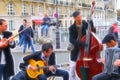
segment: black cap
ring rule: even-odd
[[[72,15],[74,17],[78,16],[80,13],[79,11],[75,11]]]
[[[117,39],[114,34],[107,34],[102,41],[103,44],[111,41],[112,40],[117,41]]]

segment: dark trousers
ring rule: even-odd
[[[10,77],[7,72],[4,72],[3,76],[3,80],[10,80]]]
[[[8,80],[10,79],[10,77],[7,72],[4,71],[5,64],[4,66],[4,64],[0,64],[0,80]],[[3,75],[3,79],[2,78]]]
[[[120,77],[113,75],[109,75],[106,73],[102,73],[98,74],[94,76],[93,76],[92,80],[120,80]]]
[[[39,80],[47,80],[47,77],[52,76],[56,76],[63,77],[63,80],[69,80],[69,76],[68,72],[63,70],[57,69],[55,73],[50,74],[49,76],[47,75],[41,75],[39,76]]]

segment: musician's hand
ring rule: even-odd
[[[9,37],[8,41],[9,39],[8,43],[9,41],[9,44],[13,42],[14,40],[12,35],[11,37]]]
[[[0,44],[0,48],[4,48],[8,46],[8,43],[6,41],[5,39],[5,41],[1,41]]]
[[[3,43],[1,41],[0,43],[0,48],[2,48],[3,47]]]
[[[80,42],[82,43],[80,45],[83,47],[85,47],[89,45],[84,42]]]
[[[97,59],[97,62],[105,64],[105,58],[99,58],[101,59]]]
[[[120,59],[116,59],[118,60],[115,60],[114,65],[116,66],[120,66]]]
[[[33,69],[31,70],[36,70],[37,68],[33,66],[29,65],[29,68]]]
[[[8,43],[7,42],[3,42],[3,46],[4,48],[8,46]]]
[[[54,72],[56,69],[54,66],[50,66],[49,68],[49,72],[50,71]]]
[[[30,39],[33,41],[33,40],[32,36]]]

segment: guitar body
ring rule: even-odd
[[[30,78],[35,78],[39,75],[45,74],[44,73],[44,71],[42,67],[46,66],[45,65],[44,61],[41,60],[37,61],[36,61],[32,59],[30,59],[29,62],[30,65],[36,67],[38,69],[34,70],[30,69],[32,68],[27,69],[27,73]],[[40,67],[41,67],[41,68],[40,69]]]

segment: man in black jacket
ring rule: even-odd
[[[14,48],[15,47],[15,43],[11,37],[12,36],[12,32],[6,31],[7,29],[7,24],[6,20],[2,19],[0,19],[0,40],[1,38],[0,43],[0,80],[7,80],[11,80],[9,79],[10,77],[10,76],[14,75],[14,68],[13,57],[12,57],[10,48]],[[3,41],[3,38],[8,39],[8,42],[7,40]],[[2,75],[3,75],[3,79],[2,79]]]
[[[75,49],[71,50],[70,59],[71,60],[70,63],[70,80],[77,80],[75,78],[76,64],[77,58],[79,57],[80,53],[80,49],[78,48],[83,47],[87,46],[88,45],[84,42],[82,42],[80,41],[82,37],[86,35],[86,32],[88,28],[88,23],[84,20],[82,20],[82,16],[79,11],[75,11],[73,14],[74,19],[74,23],[69,27],[69,38],[70,44],[71,42],[74,46],[74,48]],[[92,21],[88,22],[90,23],[92,29],[90,30],[93,30],[94,26]]]
[[[47,60],[47,65],[49,66],[47,70],[46,69],[45,74],[37,76],[38,79],[41,80],[47,80],[47,77],[52,76],[59,76],[63,77],[63,80],[69,80],[69,76],[67,71],[62,70],[58,69],[54,66],[56,62],[55,61],[55,53],[53,52],[53,48],[52,44],[48,43],[44,44],[42,46],[42,51],[34,52],[36,53],[27,56],[23,58],[23,59],[25,63],[24,65],[26,65],[28,69],[30,68],[34,70],[37,68],[29,64],[29,60],[32,59],[34,59],[36,61],[43,60],[43,61]],[[11,79],[14,80],[31,80],[29,76],[28,78],[28,74],[27,76],[26,71],[24,67],[25,66],[21,66],[21,69],[24,69],[21,71]]]

